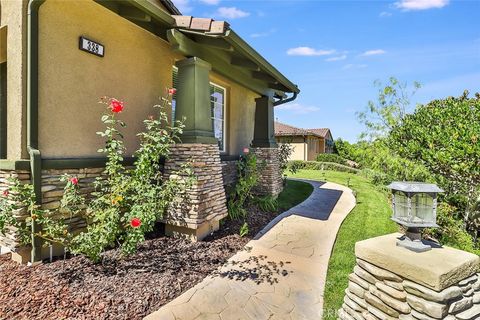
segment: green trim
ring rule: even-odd
[[[261,95],[267,95],[271,94],[271,89],[269,89],[266,83],[252,78],[250,70],[237,67],[230,64],[230,54],[223,50],[216,50],[210,47],[197,43],[178,30],[172,29],[167,31],[167,38],[171,45],[173,50],[187,57],[198,57],[208,62],[212,65],[212,70],[221,75]]]
[[[69,159],[42,159],[42,167],[45,169],[70,169],[93,168],[100,168],[105,167],[108,158],[79,158],[73,159],[67,158]],[[133,165],[135,159],[132,157],[125,157],[123,163],[123,164],[128,166]]]
[[[30,161],[21,159],[22,160],[9,160],[4,159],[0,160],[0,170],[30,170]]]
[[[274,130],[274,109],[272,98],[266,96],[262,96],[262,97],[255,99],[256,103],[255,113],[254,136],[252,143],[252,147],[274,148],[278,146],[275,139]]]
[[[225,40],[233,46],[237,52],[247,57],[257,64],[260,68],[264,70],[279,82],[285,86],[291,91],[288,92],[293,92],[298,94],[300,91],[296,85],[289,80],[264,58],[254,49],[231,29],[226,32]]]
[[[171,15],[155,5],[149,1],[145,0],[126,0],[127,3],[129,3],[134,6],[143,11],[145,11],[154,18],[160,22],[161,22],[170,26],[174,24],[175,20]]]
[[[7,63],[0,63],[0,159],[7,159]]]

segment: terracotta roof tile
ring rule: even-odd
[[[275,122],[274,124],[275,128],[275,135],[278,136],[284,136],[305,135],[317,135],[304,129],[298,128],[285,124],[279,122]]]
[[[327,128],[317,128],[313,129],[307,129],[307,130],[316,134],[322,137],[326,137],[327,136],[329,131],[331,131]]]

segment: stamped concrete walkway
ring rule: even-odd
[[[223,320],[304,319],[313,320],[322,318],[323,294],[329,257],[340,225],[346,216],[355,207],[355,197],[349,188],[329,182],[325,183],[304,180],[314,186],[314,192],[306,201],[282,214],[247,244],[246,248],[232,257],[227,263],[214,274],[206,278],[200,283],[146,318],[150,320],[198,320],[202,319]]]

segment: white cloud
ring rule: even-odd
[[[199,0],[205,4],[210,5],[218,5],[220,2],[220,0]]]
[[[319,107],[302,105],[303,104],[297,103],[292,103],[288,104],[281,105],[275,108],[277,110],[284,110],[293,112],[295,114],[305,114],[319,111],[321,110]]]
[[[254,33],[250,35],[250,37],[255,38],[266,37],[276,32],[276,29],[271,29],[265,32]]]
[[[449,4],[449,0],[402,0],[394,3],[395,7],[401,9],[405,11],[424,10],[435,8],[441,8]]]
[[[381,55],[386,53],[386,51],[381,49],[374,49],[376,50],[371,50],[365,51],[365,52],[360,55],[362,56],[366,56]]]
[[[392,16],[392,13],[384,11],[380,13],[379,16],[382,17],[388,17]]]
[[[189,2],[189,0],[173,0],[174,5],[180,10],[183,14],[191,12],[193,8],[192,7]]]
[[[345,60],[347,57],[347,55],[346,54],[342,54],[344,55],[329,58],[324,61],[330,62],[337,61]]]
[[[297,47],[295,48],[291,48],[287,50],[287,54],[289,55],[296,56],[319,56],[330,55],[336,52],[334,51],[336,50],[320,50],[309,47]]]
[[[347,64],[342,67],[342,69],[346,70],[351,69],[360,69],[365,68],[368,66],[365,64]]]
[[[236,8],[237,7],[221,7],[217,9],[216,16],[223,18],[229,19],[233,19],[246,17],[250,15],[250,13]]]

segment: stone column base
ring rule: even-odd
[[[283,189],[283,184],[282,175],[280,171],[279,151],[278,148],[265,148],[255,147],[250,149],[252,153],[257,156],[257,162],[259,169],[259,181],[258,185],[255,189],[255,193],[261,196],[271,196],[275,197],[279,195]]]
[[[217,144],[178,144],[171,147],[171,154],[169,158],[165,163],[165,175],[169,176],[179,170],[182,164],[191,162],[196,180],[181,198],[179,202],[171,205],[164,220],[166,224],[166,233],[169,235],[185,237],[194,241],[201,240],[208,235],[219,228],[219,220],[227,215],[226,199],[222,175],[222,168],[220,160],[220,153]]]
[[[358,242],[355,249],[357,264],[349,278],[348,287],[345,291],[344,303],[338,314],[339,318],[344,320],[359,319],[380,319],[384,320],[399,319],[438,319],[461,320],[480,319],[480,261],[480,257],[470,253],[448,247],[436,248],[426,252],[417,253],[395,245],[400,234],[391,234]]]

